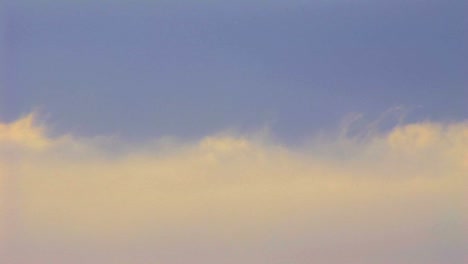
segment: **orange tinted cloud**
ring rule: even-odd
[[[35,125],[33,114],[12,123],[0,125],[0,171],[2,178],[15,177],[18,189],[16,196],[5,197],[17,199],[19,225],[16,232],[23,255],[47,259],[64,251],[96,250],[95,259],[110,259],[118,255],[123,259],[142,253],[147,261],[164,260],[168,263],[182,263],[189,260],[195,263],[218,262],[226,257],[246,263],[259,263],[259,259],[282,258],[298,263],[309,263],[314,259],[329,263],[433,263],[430,259],[444,258],[455,263],[466,256],[468,212],[466,208],[468,176],[466,161],[468,146],[468,127],[467,123],[443,124],[426,122],[397,126],[391,132],[372,135],[364,140],[342,137],[314,140],[300,148],[286,147],[263,136],[222,134],[209,136],[195,142],[184,142],[157,140],[144,145],[132,146],[115,139],[46,136],[44,127]],[[62,257],[71,263],[78,257],[72,253]],[[212,254],[207,248],[218,247]]]

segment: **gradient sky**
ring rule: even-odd
[[[112,1],[0,0],[0,261],[12,264],[149,264],[240,264],[467,264],[468,255],[468,1],[461,0],[384,1],[380,0],[289,0],[202,0],[116,0]]]

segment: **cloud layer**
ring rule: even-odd
[[[2,190],[1,203],[3,256],[19,263],[279,263],[383,263],[455,263],[466,263],[468,239],[468,133],[468,124],[464,122],[445,124],[428,122],[400,125],[385,133],[371,133],[364,137],[355,137],[342,133],[314,138],[300,147],[285,146],[271,139],[266,132],[243,135],[232,133],[220,133],[190,143],[166,138],[138,144],[130,144],[114,138],[82,138],[71,135],[49,136],[46,128],[31,114],[11,123],[0,124],[0,171]]]

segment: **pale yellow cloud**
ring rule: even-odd
[[[49,140],[44,134],[44,128],[34,123],[36,114],[32,113],[10,124],[4,124],[0,123],[0,144],[16,144],[33,149],[36,149],[45,147],[49,144]]]
[[[0,125],[0,173],[3,182],[9,177],[14,177],[19,191],[1,199],[17,199],[17,235],[30,247],[49,247],[53,244],[74,243],[81,245],[119,245],[142,244],[184,252],[194,244],[219,245],[218,257],[227,257],[229,247],[244,252],[237,254],[241,262],[253,263],[254,256],[266,249],[274,251],[263,253],[265,257],[279,255],[292,257],[296,263],[310,263],[311,257],[330,263],[388,263],[376,260],[375,255],[389,256],[385,260],[402,263],[443,263],[427,261],[432,257],[440,255],[459,262],[465,255],[464,246],[468,241],[468,165],[468,123],[443,124],[426,122],[398,126],[388,133],[377,134],[364,140],[342,137],[323,139],[299,148],[288,147],[257,136],[234,136],[227,134],[209,136],[197,142],[149,143],[144,146],[129,146],[117,140],[90,139],[67,136],[55,138],[47,136],[43,127],[36,127],[33,114],[12,123]],[[165,256],[168,263],[187,263],[177,257]],[[257,248],[256,252],[244,253],[245,248]],[[349,259],[344,262],[338,256]]]

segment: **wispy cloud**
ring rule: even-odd
[[[18,207],[12,211],[2,210],[4,220],[16,213],[17,222],[4,242],[10,242],[10,255],[27,263],[54,263],[193,263],[465,263],[468,240],[468,191],[468,124],[462,122],[446,124],[428,122],[398,125],[388,132],[374,132],[363,138],[342,133],[313,140],[301,147],[289,147],[274,141],[264,134],[238,135],[226,133],[206,137],[194,142],[161,139],[134,146],[114,138],[82,138],[71,135],[52,137],[47,135],[47,125],[37,123],[33,114],[7,124],[0,124],[0,173],[4,189],[13,187],[8,179],[14,178],[17,192],[2,196],[2,205],[13,203]]]

